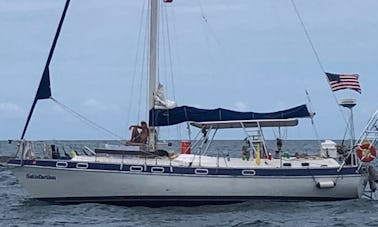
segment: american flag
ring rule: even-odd
[[[351,89],[356,91],[359,93],[361,93],[361,89],[358,81],[359,75],[360,74],[340,74],[326,73],[330,86],[332,91],[336,91],[344,89]]]

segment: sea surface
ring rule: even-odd
[[[6,168],[0,167],[0,226],[192,226],[318,226],[378,226],[378,201],[365,198],[352,200],[327,202],[312,202],[308,201],[294,202],[278,202],[261,200],[229,205],[211,205],[195,207],[165,207],[159,208],[137,207],[128,207],[99,204],[57,205],[30,200],[27,193],[21,186],[13,175]],[[282,147],[293,155],[295,152],[313,154],[319,151],[319,141],[286,141]],[[241,148],[241,141],[215,141],[211,153],[220,150],[235,150],[235,146]],[[107,141],[54,141],[58,143],[67,143],[72,146],[81,145],[86,145],[90,147],[101,146]],[[8,144],[8,141],[0,141],[0,155],[10,155],[15,153],[15,144]],[[232,152],[229,156],[240,157],[240,153]],[[274,147],[274,141],[270,141],[267,146]],[[179,142],[175,141],[173,147],[177,146]],[[378,199],[378,194],[373,196]],[[378,165],[375,161],[376,170]]]

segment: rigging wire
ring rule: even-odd
[[[165,40],[165,27],[163,23],[165,21],[164,14],[165,4],[159,2],[158,4],[160,4],[158,8],[159,10],[158,27],[158,39],[156,49],[157,47],[157,78],[158,86],[160,86],[160,84],[165,84],[161,81],[163,80],[162,76],[164,77],[164,81],[166,81],[166,73],[165,71],[167,67],[166,52],[165,50],[167,49],[165,45],[166,45]],[[160,132],[160,127],[158,127],[154,128],[158,131],[157,134],[161,133]],[[162,48],[160,48],[160,45],[162,45]],[[163,67],[159,67],[162,65],[163,63]],[[157,90],[156,86],[154,89]],[[162,52],[158,50],[163,50]],[[162,56],[159,55],[162,54]],[[161,63],[161,64],[158,63],[162,62]]]
[[[313,53],[318,63],[318,64],[324,75],[326,75],[326,73],[323,65],[321,61],[318,53],[313,42],[307,29],[303,20],[295,3],[295,0],[291,0],[292,5],[295,12],[300,22],[307,39],[311,47]],[[344,115],[341,107],[338,103],[338,101],[336,96],[333,91],[332,94],[337,105],[341,115],[343,118],[345,123],[347,124],[347,121]],[[327,78],[327,82],[330,88],[331,88],[331,85],[329,83],[329,82]]]
[[[321,68],[322,72],[325,73],[325,70],[321,61],[318,53],[314,45],[307,29],[299,12],[296,6],[295,1],[296,0],[291,0],[294,10],[300,22],[306,36],[309,43],[318,63],[320,68]]]
[[[174,77],[173,60],[172,55],[172,47],[171,43],[172,43],[170,36],[171,36],[170,31],[169,22],[168,24],[169,19],[168,18],[167,7],[162,7],[163,13],[162,12],[163,18],[162,17],[163,36],[167,39],[163,39],[166,41],[167,48],[163,49],[168,51],[164,52],[166,53],[166,57],[165,62],[166,63],[165,67],[168,72],[166,72],[166,82],[171,81],[171,83],[170,83],[172,87],[171,91],[173,100],[176,102],[175,86]],[[178,139],[182,140],[181,130],[181,126],[180,124],[176,126],[176,130],[178,137]],[[166,86],[166,94],[168,94],[170,90],[167,88],[170,86]],[[167,4],[162,4],[165,5]]]
[[[213,37],[216,42],[219,46],[222,46],[222,44],[219,40],[215,34],[214,30],[208,22],[208,19],[206,15],[202,5],[201,2],[202,1],[198,1],[199,5],[201,16],[202,21],[207,25],[207,29],[209,29],[210,33]]]
[[[82,121],[91,127],[97,129],[101,130],[118,139],[123,140],[124,138],[117,134],[94,122],[90,120],[84,116],[75,111],[71,108],[58,101],[58,100],[52,97],[49,98],[64,110],[71,114],[75,117]]]
[[[170,35],[170,31],[168,21],[168,16],[167,12],[166,7],[164,7],[165,11],[164,9],[165,20],[167,41],[168,48],[169,72],[170,78],[172,85],[172,96],[175,101],[176,99],[176,97],[174,85],[174,74],[172,54],[172,49]]]
[[[175,9],[175,7],[171,7],[169,13],[170,11],[169,24],[167,20],[168,27],[172,28],[168,30],[169,34],[169,39],[171,40],[170,38],[171,34],[173,38],[172,41],[174,42],[169,42],[170,53],[171,53],[170,57],[172,58],[172,54],[174,50],[175,67],[173,67],[173,60],[169,60],[172,62],[171,68],[172,66],[171,73],[171,79],[170,79],[172,91],[172,97],[175,102],[178,103],[178,100],[176,94],[176,89],[174,77],[174,68],[176,72],[181,72],[186,71],[182,69],[182,68],[180,51],[179,38],[177,26],[177,15]],[[183,137],[182,132],[184,132],[183,125],[179,124],[175,126],[177,138],[181,140],[182,140]],[[174,44],[172,49],[172,47],[171,43],[173,43]],[[192,132],[188,132],[188,136],[190,133]]]
[[[343,146],[346,139],[347,133],[349,129],[349,124],[346,124],[346,128],[344,133],[342,141],[342,144]]]
[[[144,70],[147,69],[149,56],[147,56],[147,49],[149,39],[148,38],[150,32],[147,25],[146,27],[145,25],[144,42],[142,54],[142,59],[140,79],[138,101],[138,114],[137,112],[138,122],[142,119],[140,119],[142,107],[144,105],[140,105],[144,102],[142,102],[143,92],[143,84],[147,84],[148,82],[144,81],[149,77],[147,76],[149,72]],[[148,107],[148,96],[146,96],[145,99],[145,110],[148,110],[147,105]],[[150,24],[149,19],[149,15],[147,12],[145,16],[146,18],[146,25]],[[150,4],[148,4],[147,11],[150,12]],[[149,92],[148,91],[148,85],[145,91]]]
[[[129,104],[127,115],[128,113],[127,120],[127,121],[130,126],[131,122],[130,121],[131,111],[134,104],[133,100],[134,100],[133,94],[135,89],[135,83],[137,72],[137,66],[140,50],[140,42],[142,35],[142,30],[144,22],[143,18],[144,18],[147,16],[143,13],[147,11],[143,10],[146,6],[146,1],[143,1],[143,3],[140,18],[139,17],[140,24],[138,32],[137,41],[137,47],[135,55],[133,72],[132,75],[131,87],[131,91],[129,97]],[[143,62],[142,64],[142,69],[143,67]],[[142,55],[144,52],[143,50]],[[143,59],[143,54],[142,57]]]
[[[202,27],[205,39],[205,43],[209,54],[208,61],[208,65],[214,65],[215,60],[214,57],[214,53],[212,53],[210,46],[210,40],[209,33],[214,36],[214,40],[217,42],[218,46],[220,43],[214,34],[214,33],[209,23],[208,24],[208,19],[203,9],[202,5],[200,1],[197,1],[199,6],[201,18],[202,22],[203,20]],[[210,76],[215,77],[214,75],[215,75],[213,70],[210,71]],[[206,32],[209,31],[211,32]],[[210,67],[213,68],[215,67]]]
[[[159,3],[160,4],[159,9],[159,14],[161,17],[158,22],[159,29],[158,30],[158,43],[157,48],[160,50],[157,50],[158,54],[157,59],[158,62],[161,62],[161,64],[157,64],[157,80],[159,84],[167,85],[169,80],[172,82],[173,94],[173,100],[176,100],[173,76],[173,66],[172,53],[171,55],[172,50],[170,36],[168,21],[167,6],[170,4]],[[164,96],[169,93],[169,86],[165,86]],[[181,138],[181,130],[178,129],[177,133]],[[168,134],[170,129],[167,126]],[[170,79],[167,78],[170,76]],[[182,127],[178,126],[176,127]]]
[[[163,84],[162,80],[166,81],[167,73],[166,74],[167,64],[167,55],[169,55],[169,53],[167,53],[166,41],[167,37],[166,32],[166,26],[165,10],[165,6],[164,8],[163,5],[160,7],[159,8],[161,17],[159,21],[160,22],[159,24],[161,29],[159,29],[159,34],[161,37],[161,41],[162,49],[161,47],[162,52],[158,55],[162,54],[161,59],[160,57],[163,67],[164,68],[159,68],[158,77],[158,82],[159,84]],[[165,78],[161,78],[162,75]]]

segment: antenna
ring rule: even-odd
[[[352,161],[352,165],[357,163],[354,163],[353,162],[355,162],[355,156],[353,152],[352,152],[354,144],[355,138],[354,124],[353,117],[353,109],[356,105],[356,99],[350,98],[341,98],[343,99],[339,99],[339,105],[350,110],[350,119],[349,123],[350,137],[350,150],[352,157]]]
[[[339,99],[339,105],[343,107],[348,108],[351,110],[352,110],[352,108],[356,106],[357,102],[356,104],[356,99],[350,98],[342,98],[344,99]]]

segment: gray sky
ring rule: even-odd
[[[316,116],[315,123],[320,138],[342,138],[346,127],[344,119],[348,116],[347,110],[340,111],[312,51],[289,0],[213,0],[209,1],[193,0],[175,0],[170,4],[164,4],[170,30],[161,34],[162,45],[161,50],[160,80],[165,85],[168,98],[176,100],[179,105],[189,105],[205,108],[220,107],[245,111],[267,112],[279,110],[306,103],[305,88],[309,91]],[[72,0],[50,68],[53,97],[95,122],[123,137],[129,137],[128,125],[146,119],[145,76],[142,71],[144,59],[142,54],[144,38],[139,32],[141,25],[145,25],[145,14],[146,0],[84,0],[76,1]],[[378,54],[378,1],[374,0],[295,0],[326,71],[338,73],[359,73],[362,95],[352,91],[335,92],[335,97],[357,97],[358,105],[355,109],[355,121],[356,135],[360,134],[368,119],[377,110]],[[61,0],[0,0],[0,76],[1,80],[0,99],[0,139],[19,138],[38,85],[49,50],[65,1]],[[93,129],[63,110],[49,99],[38,102],[26,138],[32,139],[114,139],[108,135]],[[316,138],[309,120],[305,119],[300,122],[300,126],[287,131],[288,138],[303,139]],[[239,139],[241,134],[228,131],[219,138]],[[176,134],[179,129],[171,127],[163,132],[163,138]],[[172,57],[164,57],[170,52]],[[168,63],[171,58],[172,68]]]

